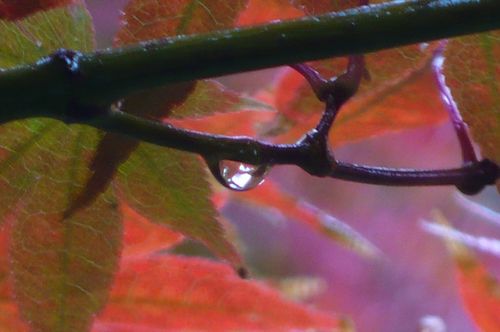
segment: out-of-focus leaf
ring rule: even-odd
[[[63,6],[71,3],[75,1],[69,0],[2,0],[0,3],[0,19],[4,20],[18,20],[35,13],[39,11],[45,11],[59,6]]]
[[[179,233],[172,231],[167,228],[150,222],[145,218],[136,212],[126,204],[121,204],[121,208],[124,226],[124,246],[122,252],[122,257],[127,257],[151,254],[152,253],[160,249],[164,249],[175,245],[183,240],[183,236]]]
[[[146,259],[128,260],[124,262],[120,271],[108,305],[103,314],[99,316],[94,327],[94,331],[141,331],[158,329],[165,330],[193,330],[216,331],[252,330],[298,330],[309,329],[334,331],[339,328],[340,321],[333,316],[283,299],[277,292],[254,281],[247,281],[240,278],[225,265],[195,258],[189,258],[167,255],[161,255]]]
[[[460,112],[471,129],[473,137],[480,145],[483,156],[491,159],[498,163],[500,159],[500,62],[500,31],[493,31],[488,33],[467,36],[450,40],[447,46],[445,54],[444,72],[446,77],[446,83],[449,87]]]
[[[335,146],[348,142],[379,135],[383,133],[437,123],[446,119],[446,113],[439,95],[433,75],[426,65],[420,69],[406,73],[392,83],[383,85],[379,87],[374,87],[372,91],[366,91],[357,95],[343,107],[334,125],[330,135],[330,143]],[[320,113],[325,106],[318,102],[306,86],[301,85],[302,92],[295,96],[288,94],[289,97],[278,97],[281,104],[292,102],[285,107],[276,104],[276,108],[284,111],[285,117],[280,121],[286,121],[278,126],[284,126],[286,132],[277,138],[281,141],[291,142],[298,139],[308,130],[314,128],[319,121]],[[286,114],[291,114],[295,120],[291,120]],[[286,131],[287,127],[292,128]]]
[[[293,220],[301,222],[331,239],[337,243],[356,252],[361,255],[372,258],[380,255],[380,251],[371,242],[349,226],[332,216],[309,205],[302,203],[296,198],[280,189],[272,180],[268,180],[260,186],[252,190],[231,195],[232,198],[238,200],[251,204],[256,205],[260,208],[270,208],[275,209],[284,216]]]
[[[455,259],[457,270],[458,285],[464,302],[471,316],[477,324],[480,329],[485,332],[494,332],[500,330],[500,284],[498,280],[491,275],[483,265],[467,247],[462,244],[463,241],[458,240],[451,236],[446,236],[446,243],[449,250]],[[439,224],[450,229],[450,231],[455,231],[443,216],[436,214],[436,218]]]
[[[223,228],[217,220],[217,213],[210,200],[210,189],[205,177],[205,170],[197,157],[173,150],[163,148],[144,143],[141,143],[137,149],[125,163],[121,165],[118,175],[117,188],[120,195],[137,211],[152,221],[167,226],[176,231],[200,241],[220,256],[228,260],[235,265],[240,265],[240,260],[233,246],[226,240]]]
[[[474,201],[471,199],[455,191],[454,197],[456,202],[466,210],[475,214],[478,219],[486,221],[496,226],[500,226],[500,212]]]
[[[459,244],[487,253],[500,257],[500,240],[483,236],[477,236],[463,232],[453,228],[449,225],[436,223],[424,222],[423,225],[424,229],[430,233],[441,237],[452,242]]]
[[[284,296],[290,299],[297,301],[304,301],[308,300],[321,293],[327,288],[327,284],[323,279],[314,277],[302,276],[295,277],[286,277],[281,279],[276,282],[278,288]]]

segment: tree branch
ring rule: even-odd
[[[389,3],[362,7],[336,13],[245,29],[237,29],[196,36],[182,36],[143,44],[130,48],[109,50],[87,54],[62,49],[32,65],[0,71],[0,99],[2,103],[0,123],[32,117],[51,117],[70,123],[88,124],[96,128],[126,135],[155,144],[199,154],[209,160],[232,160],[258,165],[294,164],[315,176],[326,176],[365,183],[395,185],[452,185],[471,188],[470,193],[496,181],[500,174],[498,166],[490,161],[475,162],[456,169],[446,170],[410,170],[366,167],[336,161],[330,153],[325,137],[336,114],[342,105],[356,90],[364,70],[362,56],[352,56],[348,71],[336,80],[314,80],[315,73],[300,65],[294,67],[316,82],[313,86],[320,99],[326,102],[327,109],[317,129],[306,134],[303,139],[294,144],[276,145],[244,137],[228,137],[185,130],[125,113],[111,107],[112,103],[133,92],[167,84],[336,56],[365,53],[387,48],[500,28],[500,0],[418,0],[402,3]]]
[[[24,66],[0,72],[0,99],[2,103],[0,122],[30,116],[52,116],[59,117],[65,112],[69,102],[76,100],[80,103],[90,105],[106,105],[132,92],[176,82],[198,79],[336,56],[365,53],[398,46],[496,29],[500,29],[500,0],[416,0],[402,3],[387,3],[362,7],[334,13],[250,28],[227,30],[204,35],[182,36],[146,43],[131,48],[105,50],[87,54],[72,53],[69,62],[80,75],[68,75],[67,71],[62,70],[60,56],[46,58],[33,65]],[[21,92],[24,98],[18,98]]]
[[[109,110],[106,114],[99,116],[87,123],[99,129],[132,136],[143,141],[185,151],[220,160],[233,160],[256,165],[282,165],[289,164],[296,165],[312,175],[335,178],[363,183],[396,186],[416,186],[453,185],[459,187],[471,183],[482,188],[487,185],[494,184],[500,175],[498,166],[493,162],[486,160],[476,163],[472,163],[460,168],[444,170],[429,170],[397,169],[372,167],[333,161],[332,157],[323,150],[323,145],[317,148],[313,146],[315,138],[307,135],[300,141],[294,144],[272,144],[245,137],[232,137],[209,134],[177,128],[173,126],[145,119],[116,110]]]

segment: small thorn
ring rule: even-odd
[[[238,267],[236,271],[239,277],[243,279],[248,279],[249,277],[249,271],[244,267]]]

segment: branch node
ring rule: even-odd
[[[82,102],[78,96],[80,89],[79,84],[84,78],[80,65],[80,61],[84,54],[76,51],[65,49],[59,49],[42,61],[44,61],[54,66],[57,71],[61,72],[63,76],[67,81],[66,85],[67,93],[67,105],[64,112],[60,117],[61,120],[69,124],[85,122],[105,113],[109,110],[109,106],[102,107],[104,106],[91,105]]]
[[[82,76],[80,68],[80,60],[84,54],[73,50],[63,49],[59,49],[45,59],[45,61],[49,62],[60,68],[69,79],[74,80],[78,79]]]
[[[301,167],[310,174],[319,177],[325,177],[330,175],[335,167],[336,161],[329,149],[327,136],[322,132],[318,131],[317,129],[313,129],[306,134],[296,145],[303,151],[304,156]]]
[[[499,166],[495,163],[488,159],[481,160],[483,161],[472,163],[468,163],[464,165],[464,168],[469,168],[470,172],[468,173],[471,175],[466,175],[462,183],[456,186],[459,191],[466,195],[475,195],[481,192],[487,185],[491,185],[495,183],[500,176],[500,170]]]

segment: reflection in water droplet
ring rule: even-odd
[[[244,191],[252,189],[256,187],[262,183],[270,169],[270,167],[266,165],[259,165],[259,166],[227,160],[220,161],[216,160],[212,161],[207,158],[207,163],[211,172],[218,181],[227,188],[238,191]]]

